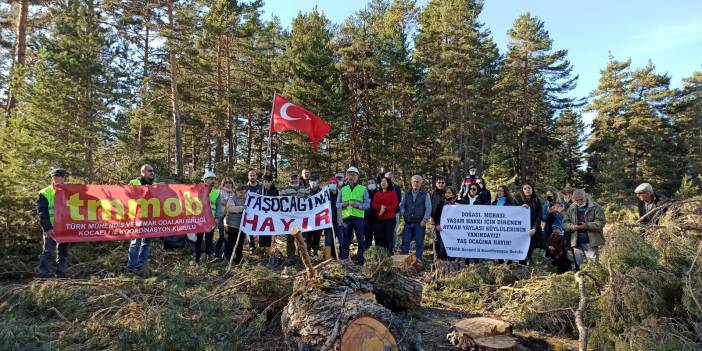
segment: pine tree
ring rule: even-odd
[[[513,140],[512,151],[515,156],[515,170],[521,182],[534,178],[539,171],[538,166],[542,154],[536,150],[548,145],[548,135],[553,123],[553,116],[559,110],[572,106],[574,102],[572,98],[564,97],[565,94],[574,88],[577,77],[571,77],[572,67],[566,58],[567,50],[552,50],[552,41],[541,20],[527,13],[518,17],[509,31],[510,42],[498,84],[498,109],[502,118],[502,129],[508,132],[507,140]]]
[[[574,186],[577,184],[582,184],[582,172],[580,169],[584,159],[583,150],[585,127],[584,123],[580,114],[570,109],[563,111],[555,121],[554,126],[553,137],[555,140],[555,144],[552,150],[558,155],[559,166],[564,172],[562,179],[555,179],[551,182],[556,186],[568,184]]]
[[[416,39],[416,58],[423,72],[422,95],[421,102],[426,115],[422,116],[432,122],[428,127],[434,130],[429,139],[434,149],[430,157],[435,160],[443,173],[448,173],[455,183],[462,175],[469,163],[484,162],[483,157],[488,154],[494,139],[493,90],[499,62],[499,55],[496,46],[490,37],[490,33],[478,19],[483,7],[483,2],[475,0],[454,1],[436,0],[429,3],[419,18],[419,28]]]
[[[340,93],[339,76],[335,66],[335,55],[332,42],[333,36],[331,22],[314,8],[309,14],[300,14],[293,20],[291,32],[282,55],[274,64],[274,75],[284,82],[279,92],[285,97],[317,114],[332,125],[332,131],[321,144],[321,152],[313,152],[306,136],[293,132],[278,134],[275,138],[284,162],[297,169],[314,165],[330,165],[333,157],[342,157],[348,159],[349,147],[347,139],[342,139],[342,149],[329,150],[327,146],[329,141],[339,137],[340,128],[344,123],[343,97]]]
[[[684,172],[689,175],[691,179],[697,179],[702,173],[702,72],[697,71],[683,80],[684,84],[675,105],[674,123],[677,139],[681,147],[682,161]]]
[[[598,89],[591,94],[594,98],[587,108],[592,111],[596,111],[597,115],[593,121],[593,133],[588,143],[589,159],[589,167],[597,183],[603,181],[597,176],[601,169],[600,163],[612,158],[610,147],[616,142],[623,148],[624,166],[622,178],[627,187],[632,187],[641,182],[648,182],[668,193],[672,192],[679,181],[678,161],[671,120],[668,112],[673,92],[668,87],[670,80],[669,76],[656,74],[654,66],[650,63],[646,67],[630,71],[630,61],[619,62],[611,58],[607,68],[603,70]]]

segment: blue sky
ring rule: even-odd
[[[517,16],[528,11],[545,22],[545,26],[554,42],[554,49],[567,49],[569,59],[574,67],[574,72],[579,75],[578,87],[571,94],[577,97],[587,96],[597,86],[600,71],[607,64],[609,52],[617,59],[631,58],[634,67],[645,66],[650,59],[661,73],[667,73],[672,77],[671,86],[676,87],[682,86],[682,78],[690,76],[692,71],[702,71],[702,1],[696,0],[679,1],[581,0],[486,0],[481,19],[490,30],[501,51],[505,53],[508,40],[506,33]],[[331,0],[267,0],[264,9],[266,19],[274,14],[280,19],[284,27],[289,27],[293,17],[300,11],[307,12],[316,6],[335,23],[340,24],[346,17],[363,8],[368,1],[356,0],[335,1]],[[426,4],[427,0],[419,0],[420,5]],[[592,116],[585,116],[588,121]]]

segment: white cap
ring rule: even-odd
[[[203,180],[211,178],[217,178],[216,174],[212,171],[211,170],[207,170],[204,174],[202,178]]]
[[[391,171],[389,171],[385,173],[384,176],[384,177],[389,178],[393,178],[394,175],[393,174]]]
[[[651,184],[649,183],[641,183],[641,184],[637,186],[634,192],[634,193],[638,194],[646,192],[652,194],[653,194],[653,188]]]
[[[352,172],[358,174],[360,174],[359,170],[356,167],[352,166],[347,169],[347,173]]]

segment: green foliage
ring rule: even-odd
[[[618,226],[610,229],[607,238],[607,245],[603,251],[601,259],[604,266],[609,266],[617,272],[626,273],[635,268],[654,269],[658,268],[658,262],[659,256],[658,251],[639,234],[623,226]]]
[[[684,199],[691,198],[700,194],[700,190],[698,185],[694,183],[692,179],[687,175],[685,175],[682,180],[679,189],[675,193],[675,198],[683,200]],[[699,179],[702,181],[702,178]]]

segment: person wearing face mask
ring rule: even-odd
[[[336,205],[339,195],[339,189],[337,177],[333,176],[327,180],[327,186],[329,193],[332,212],[332,222],[333,228],[328,228],[324,229],[324,258],[325,260],[336,257],[336,244],[339,240],[339,235],[342,229],[339,227],[340,219],[340,215]],[[333,236],[336,235],[336,241]]]
[[[577,267],[581,266],[583,262],[588,261],[598,262],[600,248],[606,243],[603,233],[603,229],[605,225],[605,215],[604,210],[600,205],[589,199],[587,193],[582,189],[575,189],[572,196],[573,204],[566,210],[563,222],[564,230],[572,231],[571,244],[575,254],[575,259]]]
[[[364,215],[366,222],[365,238],[366,248],[370,248],[373,244],[375,228],[376,213],[370,208],[365,211],[365,215]],[[376,180],[375,178],[369,178],[366,182],[366,186],[369,196],[370,201],[372,202],[375,195],[378,190]],[[377,241],[374,245],[378,245]]]
[[[527,264],[527,261],[531,261],[532,254],[535,248],[545,246],[541,225],[542,213],[542,204],[540,199],[535,192],[533,186],[528,183],[524,183],[521,187],[516,199],[518,204],[530,210],[530,214],[531,228],[528,233],[530,237],[530,243],[526,259],[519,262],[523,264]]]
[[[546,201],[543,205],[542,214],[543,229],[547,244],[546,257],[550,258],[558,273],[562,273],[571,270],[571,265],[567,255],[568,238],[564,238],[564,231],[562,227],[562,213],[565,208],[560,196],[560,192],[553,187],[548,186],[546,194]]]
[[[374,233],[376,245],[380,246],[386,249],[393,256],[393,251],[391,247],[395,224],[395,211],[399,205],[396,194],[392,188],[392,182],[387,178],[383,177],[380,181],[380,189],[376,191],[371,204],[371,209],[374,213],[376,218],[374,225]]]
[[[402,188],[394,180],[394,174],[389,171],[384,174],[384,177],[389,179],[392,184],[392,188],[395,192],[397,196],[398,203],[402,203]],[[400,220],[400,210],[398,205],[395,216],[396,221],[395,223],[395,227],[393,230],[392,241],[391,246],[393,253],[396,248],[397,237],[398,235],[397,230]]]
[[[200,263],[203,237],[205,241],[205,252],[207,256],[214,257],[214,241],[213,243],[214,230],[218,225],[218,221],[220,220],[222,211],[221,212],[220,192],[217,186],[216,187],[217,177],[213,171],[208,170],[204,173],[203,178],[204,183],[208,185],[210,190],[209,195],[212,214],[216,225],[207,233],[198,233],[193,252],[193,256],[196,263]]]
[[[279,196],[279,192],[274,183],[272,175],[268,174],[265,174],[260,188],[258,194],[266,196]],[[260,245],[266,253],[270,253],[272,244],[273,236],[259,236],[259,243]]]
[[[316,256],[318,253],[322,234],[322,230],[304,232],[306,243],[306,245],[311,256]],[[310,195],[314,195],[318,193],[322,190],[319,185],[319,178],[316,174],[309,177],[309,186],[308,190]]]
[[[445,246],[441,237],[441,216],[445,205],[457,205],[457,190],[453,187],[449,186],[445,188],[444,195],[444,199],[440,201],[433,215],[432,219],[435,229],[434,245],[436,251],[437,259],[442,260],[454,260],[454,258],[448,258]]]

